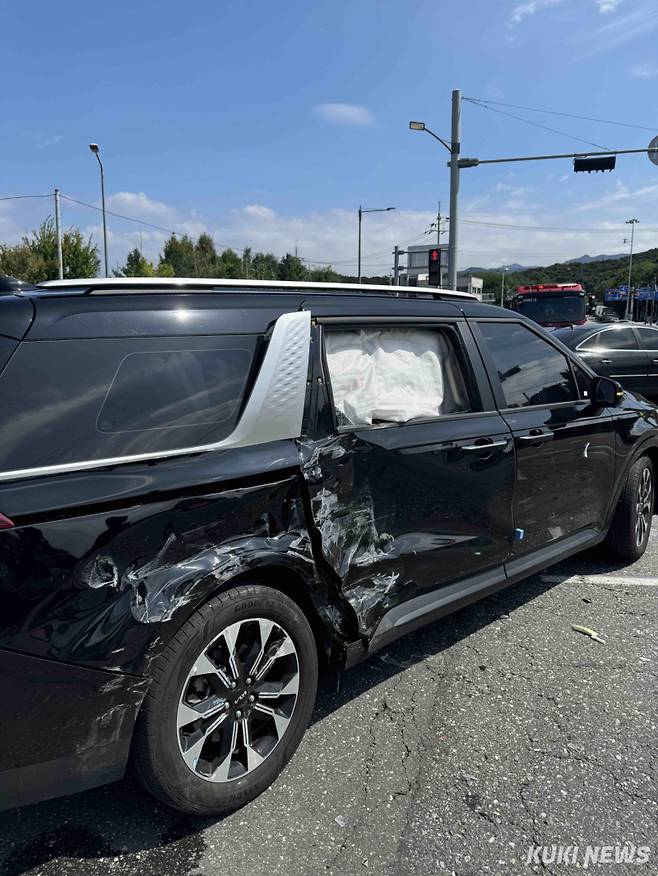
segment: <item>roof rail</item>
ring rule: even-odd
[[[38,290],[64,293],[69,292],[83,295],[100,294],[120,294],[143,293],[159,294],[184,291],[209,292],[233,291],[263,293],[343,294],[384,295],[407,298],[450,299],[477,300],[475,295],[465,292],[425,287],[416,287],[347,283],[336,283],[300,281],[236,280],[204,278],[87,278],[63,281],[46,281],[38,285]]]

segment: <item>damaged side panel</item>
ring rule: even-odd
[[[205,493],[123,505],[119,508],[24,525],[0,534],[0,563],[4,610],[0,615],[0,646],[27,654],[92,667],[139,674],[146,673],[151,660],[190,613],[235,576],[264,566],[285,568],[302,584],[335,638],[340,638],[340,613],[317,576],[305,516],[299,458],[291,444],[296,469],[271,473],[271,482],[224,489],[219,483],[211,493],[206,481]]]

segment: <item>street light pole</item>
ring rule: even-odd
[[[628,293],[627,297],[625,318],[628,320],[631,313],[631,297],[632,293],[631,289],[632,275],[632,266],[634,237],[634,226],[640,222],[637,218],[632,218],[628,220],[627,219],[625,224],[631,224],[630,256],[629,261],[628,284]]]
[[[104,268],[105,276],[108,277],[108,249],[107,234],[106,213],[105,198],[104,175],[104,168],[100,157],[98,144],[92,143],[88,145],[93,154],[94,153],[98,162],[100,169],[101,192],[102,208],[103,235],[104,245]]]
[[[57,188],[54,190],[55,206],[56,245],[57,249],[58,278],[63,280],[63,261],[62,244],[61,221],[60,192]]]
[[[361,266],[361,251],[362,229],[362,215],[363,211],[361,206],[359,206],[358,213],[358,281],[359,285],[362,281]]]
[[[461,92],[458,88],[452,91],[452,118],[450,151],[451,155],[450,162],[450,204],[448,276],[448,287],[454,290],[457,284],[458,219],[458,204],[460,177],[460,166],[459,162],[460,152],[461,126]]]
[[[504,308],[505,281],[505,273],[507,269],[504,265],[501,269],[501,293],[500,306]]]
[[[395,207],[377,208],[363,208],[359,205],[358,212],[358,283],[362,283],[361,262],[362,236],[362,215],[365,213],[386,212],[395,210]]]

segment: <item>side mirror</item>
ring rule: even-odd
[[[591,404],[597,407],[611,407],[617,405],[623,396],[623,391],[620,385],[615,381],[609,378],[601,376],[597,376],[592,379],[589,390],[589,400]]]

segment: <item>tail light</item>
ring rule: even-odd
[[[13,528],[14,524],[12,520],[5,516],[4,514],[0,513],[0,530],[4,530]]]

